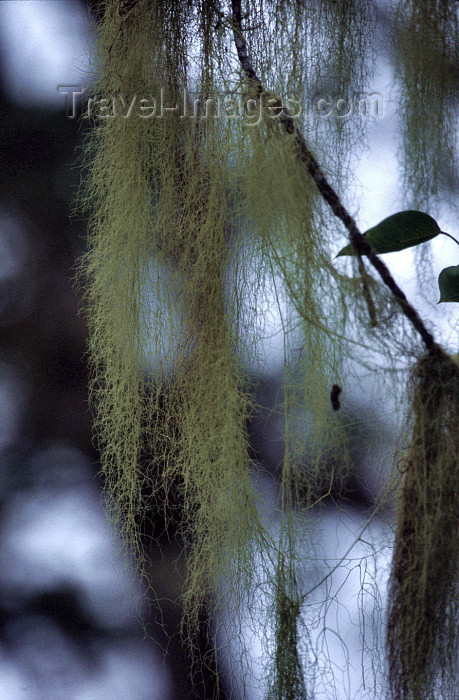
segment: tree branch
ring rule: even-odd
[[[337,218],[343,223],[349,234],[349,238],[359,257],[367,256],[373,268],[377,271],[383,282],[390,290],[397,300],[404,314],[419,334],[428,350],[443,353],[433,336],[427,329],[423,321],[394,279],[385,263],[379,258],[359,229],[354,219],[344,206],[335,190],[328,181],[326,176],[308,146],[302,134],[297,127],[293,118],[286,109],[282,108],[279,118],[287,134],[293,134],[298,148],[298,156],[313,179],[323,198],[329,205]],[[237,0],[232,0],[232,26],[235,46],[241,67],[258,94],[265,93],[264,88],[252,65],[248,54],[246,41],[242,31],[241,1]]]

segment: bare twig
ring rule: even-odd
[[[446,232],[442,231],[441,232],[442,234],[448,237],[454,241],[455,243],[459,245],[459,241],[454,237],[450,234]]]

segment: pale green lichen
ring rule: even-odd
[[[368,300],[362,294],[362,270],[351,259],[347,276],[334,265],[332,252],[337,250],[337,224],[319,201],[315,184],[299,160],[295,142],[258,102],[260,121],[256,126],[245,111],[242,118],[203,118],[203,101],[195,117],[183,117],[173,109],[160,118],[140,118],[137,101],[132,116],[103,114],[91,124],[85,151],[86,172],[79,203],[90,211],[88,251],[80,263],[80,277],[85,283],[95,424],[110,513],[143,574],[146,570],[142,536],[146,519],[159,512],[176,528],[187,559],[182,595],[184,636],[194,656],[200,624],[225,604],[237,635],[239,607],[251,596],[254,578],[261,578],[271,592],[270,621],[275,640],[271,658],[269,697],[290,700],[306,696],[306,664],[299,639],[302,616],[294,553],[300,519],[292,515],[312,509],[323,496],[324,464],[332,464],[336,489],[349,466],[345,428],[330,407],[330,386],[343,380],[343,359],[394,368],[400,355],[413,350],[413,337],[392,299],[367,272],[364,276],[376,318],[370,317]],[[225,90],[238,90],[243,105],[255,95],[236,69],[227,45],[233,27],[222,3],[144,2],[129,5],[111,0],[100,3],[104,17],[98,30],[100,71],[93,95],[126,103],[164,91],[166,105],[184,99],[192,113],[192,98],[182,97],[185,88],[203,99],[221,97]],[[334,42],[339,43],[334,66],[337,91],[362,86],[367,71],[360,31],[370,37],[368,13],[359,14],[360,3],[322,4],[312,11],[308,3],[253,2],[244,21],[254,62],[269,90],[284,86],[304,100],[304,86],[315,81]],[[260,519],[250,468],[247,422],[252,412],[250,379],[242,359],[254,355],[261,330],[257,312],[274,295],[284,328],[284,382],[285,454],[281,471],[280,517],[282,534],[277,542]],[[320,147],[329,164],[347,151],[352,130],[340,129]],[[154,368],[146,366],[145,347],[154,348]],[[307,440],[298,413],[306,410],[309,417]],[[313,35],[313,18],[320,20],[320,34]],[[320,133],[312,127],[306,133],[314,141]],[[322,46],[321,36],[328,31],[331,40]],[[355,44],[348,33],[361,37]]]
[[[457,661],[459,630],[458,622],[459,602],[457,591],[457,577],[459,561],[459,539],[457,535],[457,511],[459,492],[459,370],[448,356],[432,353],[419,361],[413,371],[411,392],[410,439],[406,452],[398,463],[402,473],[402,486],[398,497],[396,541],[391,573],[388,630],[389,674],[392,695],[395,700],[430,700],[434,698],[454,699],[457,689]]]
[[[450,0],[427,0],[421,3],[414,0],[404,0],[396,5],[394,37],[397,74],[400,82],[400,104],[403,123],[403,156],[406,193],[414,207],[425,207],[445,194],[447,184],[452,175],[456,154],[457,113],[459,94],[459,79],[458,70],[459,58],[457,2]]]

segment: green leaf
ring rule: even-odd
[[[390,216],[364,233],[364,235],[377,254],[395,252],[424,242],[433,238],[441,232],[439,225],[430,215],[414,210],[407,210]],[[338,253],[337,257],[347,255],[355,255],[354,247],[350,243]]]
[[[438,303],[443,302],[459,302],[459,265],[445,268],[440,272],[438,280],[440,292],[440,299]]]

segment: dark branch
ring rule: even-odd
[[[309,149],[302,134],[297,128],[294,119],[284,107],[278,117],[287,134],[293,134],[298,148],[298,157],[303,162],[325,201],[328,203],[336,217],[340,219],[349,233],[349,238],[359,257],[367,256],[371,264],[378,273],[384,283],[388,287],[399,303],[404,314],[410,321],[421,337],[428,350],[442,351],[418,314],[392,276],[386,265],[376,254],[359,229],[354,219],[344,206],[335,190],[330,184],[316,159]],[[242,31],[241,18],[241,2],[237,0],[232,0],[232,17],[234,41],[241,66],[247,77],[259,95],[265,92],[261,81],[255,71],[248,56],[247,45]]]
[[[442,231],[441,232],[442,234],[448,237],[454,241],[455,243],[459,245],[459,241],[454,237],[450,234],[446,232]]]

